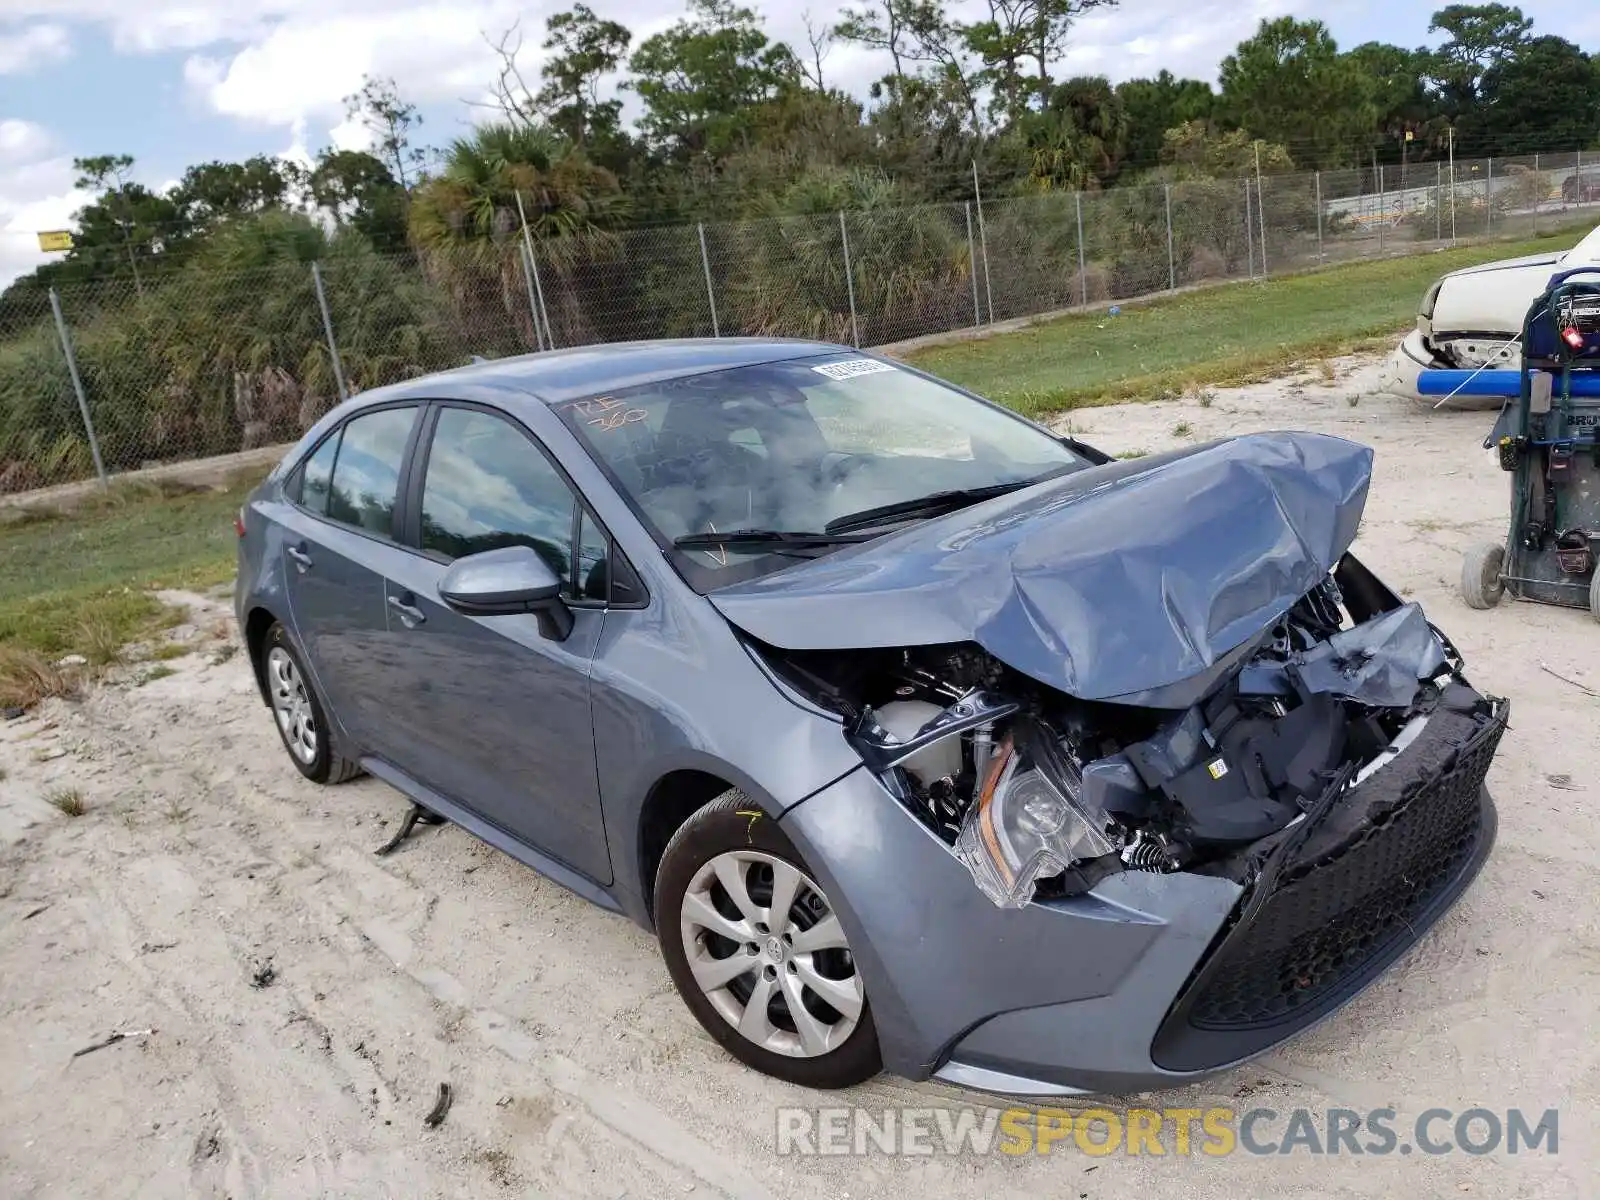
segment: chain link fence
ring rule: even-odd
[[[332,238],[317,261],[287,255],[249,272],[201,273],[189,269],[61,289],[0,328],[0,494],[290,442],[344,396],[482,358],[643,338],[760,335],[801,337],[868,346],[1225,280],[1260,278],[1335,262],[1432,250],[1465,239],[1533,236],[1600,208],[1600,157],[1569,154],[1162,184],[1006,200],[710,222],[538,240],[510,221],[493,238],[399,255],[379,255],[358,240]]]

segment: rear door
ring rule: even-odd
[[[415,548],[390,570],[385,600],[390,610],[391,648],[407,685],[388,689],[385,708],[397,766],[526,842],[601,883],[610,883],[611,871],[602,821],[590,708],[590,666],[605,614],[604,569],[595,569],[605,546],[571,485],[542,447],[519,425],[492,409],[441,404],[432,412],[419,449],[410,494],[416,512],[408,535]],[[560,577],[575,618],[570,636],[560,642],[544,635],[532,614],[469,618],[441,602],[437,585],[452,561],[467,554],[517,544],[533,547]]]
[[[371,749],[380,731],[384,705],[382,667],[388,623],[384,586],[385,570],[402,552],[396,547],[397,508],[401,475],[421,407],[415,404],[380,407],[358,414],[330,433],[305,461],[287,487],[294,507],[284,515],[284,570],[292,622],[319,691],[354,744],[345,749],[353,755]]]

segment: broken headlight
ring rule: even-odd
[[[1069,758],[1019,749],[1009,737],[1002,742],[987,767],[979,793],[964,818],[955,843],[955,856],[968,868],[980,890],[999,907],[1021,907],[1033,898],[1036,881],[1061,873],[1081,861],[1109,853],[1115,847],[1080,804],[1081,778]]]

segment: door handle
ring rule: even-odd
[[[407,628],[413,628],[425,622],[426,616],[422,610],[399,596],[390,595],[387,599],[388,606],[398,614],[401,621]],[[410,597],[410,592],[405,594]]]
[[[292,559],[302,574],[312,566],[312,560],[309,554],[299,547],[289,545],[286,549],[286,554]]]

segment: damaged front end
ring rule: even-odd
[[[1183,709],[1076,699],[1011,668],[974,644],[859,651],[764,651],[779,676],[842,716],[847,737],[887,790],[950,847],[988,899],[1003,908],[1084,891],[1118,869],[1227,875],[1259,897],[1270,870],[1305,876],[1383,827],[1426,827],[1439,843],[1461,843],[1507,714],[1506,702],[1481,696],[1462,676],[1459,655],[1416,606],[1404,603],[1348,554],[1284,616],[1228,657],[1233,664],[1199,701]],[[1455,857],[1415,845],[1384,865],[1347,907],[1375,906],[1359,938],[1381,939],[1382,925],[1406,918],[1406,902],[1380,897],[1390,880],[1427,858],[1426,876],[1448,871]],[[1423,792],[1470,756],[1461,814],[1405,814],[1436,802]],[[1306,991],[1310,976],[1296,964],[1285,987]],[[1309,925],[1282,933],[1288,941],[1318,933]]]

